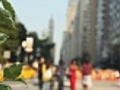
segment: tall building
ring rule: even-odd
[[[69,57],[68,50],[69,49],[68,42],[69,41],[68,38],[68,32],[66,31],[64,31],[63,36],[63,40],[60,54],[60,58],[63,59],[66,64],[70,63],[69,62],[68,57]]]
[[[97,14],[97,21],[96,30],[97,28],[96,37],[96,58],[97,62],[101,60],[102,52],[103,51],[102,48],[103,47],[102,38],[104,26],[104,18],[103,18],[105,14],[104,12],[103,14],[104,8],[105,10],[104,4],[104,0],[98,0]],[[106,54],[103,55],[106,56]],[[106,51],[106,50],[105,49],[105,51]]]
[[[62,58],[66,61],[67,65],[73,57],[74,56],[73,49],[74,51],[73,43],[73,39],[74,25],[76,13],[77,10],[76,10],[78,3],[79,0],[70,0],[68,5],[67,14],[67,23],[66,30],[64,35],[64,39],[62,47],[63,54],[61,55],[65,58]]]
[[[89,14],[90,12],[90,15],[89,20],[90,18],[89,22],[88,35],[89,41],[88,46],[89,44],[88,51],[89,55],[90,53],[91,58],[91,62],[94,63],[96,59],[96,31],[97,33],[96,28],[97,14],[97,6],[98,0],[88,0],[90,1],[89,4],[90,5],[88,8],[89,10],[88,11],[90,10]],[[89,9],[89,8],[90,8],[91,9]]]
[[[91,56],[92,57],[92,61],[96,60],[95,59],[95,43],[96,45],[95,36],[96,31],[95,33],[96,14],[96,9],[93,8],[96,8],[96,2],[93,2],[97,0],[95,0],[73,0],[71,1],[75,1],[77,2],[69,5],[73,5],[68,7],[71,8],[72,6],[72,10],[70,9],[68,9],[67,24],[67,30],[68,34],[67,34],[65,42],[66,44],[66,48],[62,48],[64,47],[61,48],[65,50],[63,51],[67,51],[67,55],[64,56],[68,57],[65,59],[69,60],[75,57],[82,57],[82,56],[84,52],[88,52]],[[74,9],[73,7],[74,4]]]
[[[91,62],[94,63],[95,61],[99,61],[106,57],[110,56],[112,46],[115,44],[120,43],[120,4],[120,0],[70,0],[70,3],[68,8],[67,23],[67,27],[66,36],[64,42],[64,44],[62,48],[65,53],[64,54],[66,60],[69,60],[74,57],[82,57],[82,55],[84,52],[88,52],[90,54],[91,58]]]
[[[49,22],[48,31],[48,35],[49,33],[48,37],[49,35],[48,43],[51,43],[49,44],[54,43],[53,37],[54,39],[54,21],[53,17],[51,17]],[[51,53],[53,59],[53,61],[55,57],[54,53],[55,55],[55,48],[56,47],[52,48]]]
[[[53,42],[54,32],[54,21],[52,17],[51,16],[49,23],[49,28],[48,26],[49,32],[48,30],[49,36],[49,41],[50,43]]]
[[[70,0],[68,5],[67,16],[67,26],[66,30],[70,33],[72,33],[74,28],[74,24],[76,13],[77,9],[76,11],[77,5],[79,0]]]
[[[86,31],[88,26],[86,21],[90,19],[89,18],[88,15],[89,17],[88,8],[89,4],[89,0],[80,0],[78,4],[77,10],[76,21],[75,29],[74,34],[75,38],[74,36],[74,40],[76,40],[76,50],[77,50],[79,51],[75,54],[79,54],[76,56],[82,57],[83,49],[84,51],[86,44],[87,46],[86,42],[87,44],[86,40],[87,42],[87,35],[85,34],[88,34],[84,32],[85,30],[84,29],[86,28]]]
[[[98,0],[99,4],[98,2],[98,14],[97,29],[98,33],[97,34],[97,39],[99,39],[99,42],[97,42],[98,47],[97,50],[98,50],[97,53],[98,51],[97,57],[101,57],[101,59],[103,58],[107,58],[111,52],[111,49],[114,43],[112,42],[117,41],[116,43],[120,43],[119,41],[120,39],[120,0]]]
[[[76,46],[75,44],[74,48],[77,52],[74,54],[80,57],[83,57],[81,56],[85,53],[89,53],[91,57],[91,62],[94,62],[95,58],[96,42],[96,13],[97,1],[95,0],[80,0],[78,4],[77,10],[76,21],[74,32],[74,42],[76,39]]]

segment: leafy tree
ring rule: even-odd
[[[26,36],[31,37],[34,39],[33,43],[34,41],[33,47],[33,51],[29,53],[28,54],[28,58],[30,54],[31,56],[32,54],[33,58],[32,61],[30,58],[28,62],[30,66],[31,64],[32,66],[32,64],[36,58],[36,54],[39,41],[38,43],[38,34],[35,32],[31,32]]]
[[[16,27],[15,16],[15,12],[13,8],[10,3],[6,0],[0,0],[1,4],[2,2],[3,9],[1,6],[0,9],[0,43],[2,40],[2,42],[6,40],[7,41],[2,44],[0,44],[0,58],[2,54],[1,52],[5,49],[8,49],[12,51],[13,52],[15,52],[16,47],[17,49],[18,42],[18,38],[17,40],[18,35],[18,31]],[[12,80],[21,81],[25,83],[22,79],[20,79],[16,78],[20,75],[22,68],[22,64],[14,64],[9,67],[4,69],[4,76],[5,80]],[[8,85],[6,85],[1,82],[0,83],[0,90],[12,90],[10,86]]]
[[[18,31],[16,27],[15,14],[15,12],[13,8],[10,3],[6,0],[0,0],[1,4],[2,2],[3,7],[4,8],[0,7],[0,33],[4,33],[6,36],[6,38],[8,38],[5,43],[0,44],[0,58],[2,56],[2,52],[7,49],[8,50],[9,50],[13,53],[15,53],[18,46],[19,41],[18,38]]]
[[[22,41],[26,39],[27,31],[26,27],[24,26],[25,25],[19,22],[16,24],[16,25],[18,29],[18,38],[20,41],[20,45],[22,42]]]
[[[22,45],[22,41],[24,41],[26,39],[27,31],[26,27],[24,26],[25,25],[20,22],[17,22],[16,26],[18,29],[18,37],[19,43],[18,48],[19,46],[19,52],[20,50],[18,57],[17,55],[17,60],[19,60],[21,62],[25,61],[24,60],[25,55],[25,51],[23,47],[20,45]]]
[[[39,59],[40,57],[44,57],[48,60],[53,60],[51,53],[50,49],[51,51],[52,47],[53,49],[55,45],[56,44],[47,42],[49,41],[49,37],[47,37],[47,36],[43,34],[43,36],[39,38],[38,37],[37,33],[36,32],[32,32],[27,36],[32,36],[34,39],[34,48],[33,46],[34,50],[35,51],[33,51],[35,55],[36,54],[35,56],[34,54],[35,57],[35,58]],[[40,49],[39,52],[37,51],[38,47]],[[40,53],[39,56],[37,56],[37,53]]]
[[[39,43],[41,50],[40,54],[42,54],[40,55],[46,58],[46,59],[51,60],[52,63],[53,61],[53,59],[50,51],[53,47],[54,49],[55,44],[53,43],[47,43],[48,39],[47,37],[46,39],[40,40]]]
[[[34,41],[34,45],[33,46],[34,50],[35,50],[38,44],[38,39],[39,41],[38,34],[35,32],[31,32],[27,35],[33,37]]]

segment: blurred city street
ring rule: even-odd
[[[102,81],[94,81],[93,86],[94,87],[89,90],[118,90],[119,88],[119,87],[116,82],[112,82]],[[4,82],[7,84],[11,85],[13,89],[14,90],[38,90],[38,86],[36,85],[34,85],[34,80],[26,80],[26,81],[28,85],[29,86],[27,86],[20,82]],[[79,88],[79,90],[82,90],[81,84],[79,84],[77,88]],[[65,89],[63,90],[70,90],[69,87],[70,86],[65,86]],[[53,90],[58,90],[56,88],[57,88],[56,86],[55,89]],[[66,84],[68,82],[67,80]]]
[[[82,90],[82,82],[85,86],[91,86],[93,79],[93,86],[88,90],[119,90],[120,86],[116,80],[120,80],[120,0],[0,0],[0,90],[7,90],[9,85],[13,90],[39,90],[39,84],[41,89],[44,81],[43,90],[49,90],[48,88],[52,90],[58,90],[58,84],[59,86],[59,90],[62,90],[63,82],[64,80],[64,90],[70,90],[70,88],[74,90],[76,86],[76,90]],[[42,82],[37,83],[39,79]],[[21,80],[20,82],[13,80]],[[53,84],[53,89],[50,88],[52,86]],[[23,81],[21,79],[25,80],[25,82]],[[77,79],[77,84],[75,83]],[[12,80],[14,81],[7,81]]]

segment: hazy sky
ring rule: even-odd
[[[36,31],[38,34],[39,36],[41,33],[41,31],[46,30],[44,29],[48,28],[49,21],[52,16],[55,22],[55,27],[54,31],[55,37],[54,35],[54,40],[57,44],[56,46],[57,48],[56,53],[57,53],[56,57],[57,55],[56,59],[58,59],[59,51],[61,46],[62,38],[63,31],[65,30],[66,26],[66,18],[67,12],[68,0],[10,0],[10,1],[14,7],[14,8],[19,19],[26,27],[28,31]]]

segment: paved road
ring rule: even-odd
[[[90,89],[88,90],[116,90],[120,89],[120,88],[117,84],[116,82],[112,82],[102,81],[94,81],[93,83],[93,87]],[[78,85],[80,87],[76,87],[79,89],[77,90],[82,90],[82,86],[80,82]],[[65,90],[70,90],[67,86]]]
[[[13,82],[9,81],[8,83],[8,81],[4,83],[11,86],[13,90],[38,90],[38,86],[34,85],[32,80],[27,80],[26,83],[27,81],[27,85],[24,84],[20,82]]]
[[[96,82],[93,82],[93,88],[89,89],[92,90],[116,90],[120,89],[120,86],[119,88],[115,82],[98,81],[94,81]],[[13,89],[14,90],[38,90],[38,86],[37,86],[33,84],[33,80],[29,80],[25,81],[28,83],[28,86],[25,85],[19,82],[5,82],[6,84],[11,85],[11,86]],[[82,90],[82,87],[80,83],[79,84],[79,90]],[[70,90],[68,86],[67,87],[66,85],[64,90]],[[55,90],[57,90],[56,87]],[[57,83],[56,82],[56,84],[57,84]]]

